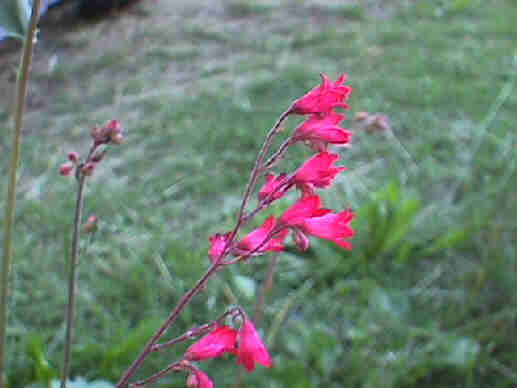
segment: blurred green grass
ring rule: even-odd
[[[79,150],[88,143],[88,128],[107,119],[120,118],[127,130],[127,143],[110,151],[107,163],[88,185],[86,212],[101,216],[100,231],[83,246],[80,271],[74,375],[115,381],[184,291],[194,283],[207,264],[208,235],[231,228],[251,164],[266,131],[290,102],[318,83],[322,71],[333,77],[345,71],[354,90],[350,102],[353,111],[383,112],[390,117],[393,133],[369,134],[357,128],[353,146],[341,153],[348,171],[324,197],[333,208],[351,207],[358,213],[353,252],[344,252],[314,239],[310,251],[302,255],[292,250],[282,255],[261,326],[274,354],[275,368],[245,375],[244,386],[271,387],[433,387],[437,386],[508,387],[517,385],[517,327],[515,234],[517,209],[514,123],[517,101],[512,89],[516,71],[517,10],[511,0],[436,2],[364,2],[360,5],[317,2],[273,2],[237,0],[226,3],[210,2],[181,6],[142,4],[143,12],[110,19],[63,34],[50,31],[37,50],[23,150],[15,241],[9,336],[9,376],[12,388],[36,381],[47,360],[51,375],[59,367],[64,336],[65,272],[64,258],[69,242],[75,184],[56,173],[68,150]],[[257,288],[265,276],[267,258],[259,258],[221,274],[187,310],[169,336],[214,317],[230,303],[226,285],[250,313],[254,308],[253,283]],[[219,386],[232,386],[237,369],[231,360],[214,360],[204,366]],[[181,347],[151,358],[137,375],[142,378],[181,355]],[[293,151],[284,169],[298,165],[306,151]],[[166,386],[184,386],[183,375],[164,380]],[[48,66],[53,53],[60,55],[56,66]],[[8,136],[0,140],[1,149],[8,151]],[[39,343],[41,354],[27,350]]]

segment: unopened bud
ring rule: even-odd
[[[388,116],[379,114],[380,115],[376,115],[376,118],[374,124],[377,130],[382,131],[387,131],[391,129],[389,122]]]
[[[365,120],[369,116],[368,112],[360,111],[361,112],[357,112],[354,117],[354,120],[358,121],[362,121]]]
[[[186,384],[187,388],[198,388],[198,380],[195,374],[190,374],[187,379]]]
[[[117,134],[111,136],[110,138],[111,142],[118,145],[122,143],[123,143],[124,139],[123,135],[121,133],[117,133]]]
[[[97,152],[90,158],[91,162],[97,163],[101,161],[106,153],[105,149],[104,151]]]
[[[81,169],[81,173],[87,176],[91,176],[96,166],[96,163],[90,162],[88,163],[86,163]]]
[[[98,227],[98,217],[94,215],[91,215],[82,226],[82,232],[85,233],[92,233],[96,231]]]
[[[68,160],[70,160],[72,163],[77,164],[79,161],[79,156],[77,152],[73,151],[67,154]]]
[[[96,144],[102,144],[106,142],[107,138],[106,134],[105,133],[101,127],[93,127],[90,132],[90,134]]]
[[[60,166],[59,171],[60,175],[65,176],[69,176],[72,172],[74,169],[74,165],[71,163],[65,163]]]
[[[307,237],[303,232],[296,228],[294,228],[293,239],[296,246],[301,252],[306,251],[309,247],[309,241]]]

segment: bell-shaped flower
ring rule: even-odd
[[[326,209],[320,208],[321,204],[320,198],[316,195],[304,197],[300,199],[283,213],[280,218],[280,222],[290,227],[295,227],[301,225],[305,219],[310,217],[321,216],[330,212],[330,209]]]
[[[299,114],[324,113],[328,112],[335,108],[342,108],[347,109],[348,107],[345,102],[352,90],[349,86],[342,85],[346,80],[346,75],[344,74],[340,75],[335,82],[330,81],[328,77],[323,73],[321,74],[322,82],[320,86],[316,87],[294,102],[290,110],[290,113]]]
[[[237,245],[237,252],[242,255],[249,254],[258,254],[269,251],[282,251],[283,247],[282,242],[288,233],[287,229],[275,231],[273,230],[277,225],[276,219],[272,216],[267,218],[262,225],[242,238]]]
[[[203,372],[196,368],[196,369],[193,370],[193,374],[190,374],[186,381],[187,388],[212,388],[215,386],[214,385],[210,378]]]
[[[237,364],[242,364],[247,371],[253,371],[256,362],[257,363],[265,367],[272,367],[272,360],[267,350],[254,326],[251,321],[245,319],[239,331],[238,335]]]
[[[185,359],[192,361],[201,361],[218,357],[227,352],[234,352],[236,343],[237,331],[227,326],[218,326],[212,331],[190,346],[185,353]]]
[[[271,173],[267,173],[269,174],[265,174],[265,182],[259,191],[258,196],[259,200],[263,200],[270,196],[271,200],[275,200],[281,198],[285,193],[287,188],[288,182],[288,175],[284,173],[277,176]]]
[[[353,229],[349,226],[354,217],[354,213],[351,212],[349,208],[344,211],[339,213],[331,213],[316,217],[306,218],[298,227],[305,233],[334,242],[339,246],[345,249],[351,249],[351,244],[345,240],[353,237],[354,233]]]
[[[316,151],[324,151],[328,148],[328,144],[332,144],[338,146],[346,146],[350,143],[353,133],[338,126],[339,123],[344,119],[344,115],[338,113],[331,110],[330,112],[322,114],[312,114],[303,122],[297,127],[293,136],[293,142],[302,141],[306,142]]]
[[[337,174],[345,170],[345,167],[335,167],[334,163],[339,159],[339,155],[323,152],[315,155],[304,163],[297,171],[294,176],[294,183],[303,187],[303,185],[311,185],[315,187],[322,188],[329,187]]]
[[[219,259],[223,253],[226,247],[228,239],[231,233],[221,234],[217,233],[209,238],[210,245],[208,254],[212,263]]]

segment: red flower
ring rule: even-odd
[[[323,72],[321,75],[322,81],[321,85],[313,89],[293,103],[290,112],[296,114],[326,113],[337,107],[347,109],[348,107],[345,102],[351,92],[351,88],[342,84],[347,79],[345,74],[340,75],[334,83],[330,81],[326,75]]]
[[[339,213],[333,213],[328,209],[324,209],[320,208],[321,202],[318,196],[314,195],[307,197],[303,197],[281,215],[280,221],[293,229],[295,243],[299,249],[303,250],[307,249],[308,245],[305,234],[311,235],[332,241],[338,245],[346,249],[351,249],[351,244],[345,240],[355,235],[349,224],[355,215],[348,209]]]
[[[325,152],[317,154],[305,162],[296,172],[294,178],[295,183],[302,188],[303,192],[307,185],[316,187],[323,188],[330,186],[337,174],[345,170],[345,167],[334,167],[333,164],[339,159],[339,155]]]
[[[316,195],[311,195],[313,196],[303,197],[297,201],[297,202],[284,212],[280,218],[280,222],[291,227],[300,226],[306,218],[324,215],[332,211],[329,209],[324,209],[320,208],[321,204],[320,198]]]
[[[351,244],[345,240],[355,235],[349,224],[354,219],[354,214],[348,209],[339,213],[332,213],[321,216],[306,218],[299,227],[305,233],[329,240],[346,249],[351,249]]]
[[[187,380],[186,384],[188,388],[213,388],[214,386],[213,382],[211,380],[207,375],[198,369],[194,369],[194,374],[190,374]]]
[[[281,198],[285,194],[287,187],[287,174],[280,174],[278,177],[273,174],[269,173],[265,175],[265,182],[258,194],[259,200],[263,200],[272,194],[271,200],[275,200]]]
[[[307,141],[314,150],[319,151],[325,151],[328,144],[333,144],[339,146],[345,146],[349,144],[352,136],[352,132],[345,130],[337,125],[344,119],[344,115],[331,111],[325,114],[312,114],[302,123],[296,128],[293,138],[293,141]]]
[[[242,364],[247,371],[253,371],[255,363],[257,363],[265,367],[272,367],[272,361],[266,348],[260,338],[252,322],[247,319],[245,319],[239,331],[238,336],[237,364]]]
[[[237,331],[227,326],[219,326],[188,348],[185,354],[185,359],[192,361],[200,361],[218,357],[227,352],[233,352],[235,347],[236,341]]]
[[[213,236],[209,237],[210,246],[209,251],[209,256],[212,263],[219,259],[223,253],[226,247],[228,239],[231,233],[221,234],[218,233]]]
[[[241,254],[254,253],[260,253],[268,251],[279,251],[283,250],[282,242],[288,233],[287,228],[275,234],[273,230],[276,225],[276,219],[272,216],[265,220],[265,222],[258,228],[248,234],[241,239],[238,244],[237,247]]]

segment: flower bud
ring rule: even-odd
[[[98,227],[98,217],[94,215],[91,215],[82,226],[82,232],[85,233],[92,233],[96,231]]]
[[[309,241],[307,237],[301,230],[297,228],[293,228],[293,239],[296,246],[298,250],[303,251],[301,252],[306,251],[309,247]]]
[[[124,139],[123,135],[120,133],[113,135],[110,138],[111,142],[115,144],[119,145],[123,143]]]
[[[373,124],[378,131],[387,131],[391,129],[388,116],[381,114],[377,114],[379,115],[376,115],[374,124]]]
[[[361,121],[365,120],[369,116],[368,112],[360,111],[355,114],[354,119],[356,121]]]
[[[74,169],[74,165],[71,163],[65,163],[60,166],[59,171],[60,175],[65,176],[69,176],[72,172]]]
[[[96,163],[92,162],[88,162],[90,163],[86,163],[81,169],[81,173],[85,175],[86,176],[91,176],[93,173],[96,166]]]
[[[79,156],[77,152],[73,151],[67,154],[68,160],[75,164],[77,164],[79,161]]]
[[[104,151],[96,152],[91,158],[91,162],[97,163],[101,161],[106,153],[105,149]]]

